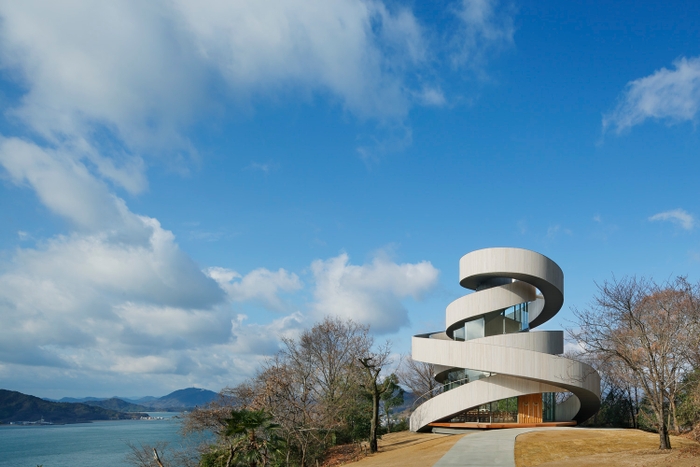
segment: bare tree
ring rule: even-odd
[[[209,431],[215,435],[217,445],[204,445],[200,451],[203,458],[214,451],[220,455],[233,452],[235,448],[231,436],[226,436],[227,424],[231,417],[232,408],[269,413],[274,423],[280,425],[279,434],[284,438],[286,449],[286,465],[298,464],[304,467],[317,463],[327,448],[339,439],[356,440],[366,437],[366,425],[371,425],[371,444],[376,452],[379,396],[391,386],[379,374],[390,361],[388,343],[375,352],[368,327],[346,320],[328,317],[302,333],[298,339],[283,339],[283,348],[263,364],[255,377],[236,387],[224,389],[218,400],[204,408],[193,411],[186,419],[183,430],[187,433]],[[376,394],[373,417],[369,416],[369,398]]]
[[[378,439],[379,411],[379,404],[381,396],[391,388],[391,378],[380,379],[381,370],[391,363],[390,353],[391,347],[388,341],[376,351],[369,351],[366,356],[362,356],[358,360],[364,370],[365,374],[364,381],[360,384],[372,396],[372,414],[369,440],[370,450],[371,454],[377,452],[378,448],[377,437]]]
[[[400,383],[407,387],[413,393],[415,397],[429,399],[439,394],[438,390],[441,386],[435,379],[435,368],[434,364],[413,360],[410,355],[402,360],[397,372]]]
[[[354,413],[363,405],[357,403],[365,397],[360,386],[363,374],[358,362],[359,356],[367,356],[373,342],[368,328],[348,320],[328,317],[302,333],[298,339],[283,339],[283,349],[265,362],[255,378],[229,391],[243,407],[253,410],[267,410],[281,427],[281,432],[290,448],[287,453],[302,466],[314,464],[340,432],[348,431],[348,420],[357,418]]]
[[[615,368],[618,374],[627,373],[649,402],[660,437],[660,449],[670,449],[669,422],[675,415],[675,401],[686,375],[692,368],[692,356],[696,353],[698,318],[697,300],[698,290],[681,277],[662,286],[644,279],[627,278],[619,281],[615,279],[598,286],[598,293],[589,308],[584,310],[574,310],[579,330],[569,332],[575,339],[582,344],[585,352],[602,364]]]
[[[303,332],[298,341],[286,340],[282,354],[296,365],[310,368],[310,389],[323,411],[324,425],[328,428],[334,428],[343,424],[348,411],[353,405],[359,382],[360,373],[356,370],[357,358],[366,354],[374,342],[369,334],[369,328],[349,320],[342,320],[336,317],[327,317],[310,329]]]
[[[159,450],[162,454],[168,444],[162,441],[154,446],[141,444],[137,445],[131,443],[127,443],[131,451],[127,456],[126,461],[137,467],[166,467],[170,465],[170,462],[163,463],[158,452]]]

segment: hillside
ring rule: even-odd
[[[158,398],[150,396],[137,399],[131,399],[123,397],[113,397],[108,399],[92,397],[75,398],[65,397],[58,402],[81,403],[87,405],[125,412],[164,411],[179,411],[191,409],[198,406],[203,406],[215,399],[219,395],[212,391],[195,387],[177,390],[165,396]]]
[[[198,406],[203,406],[215,399],[218,394],[210,390],[195,388],[188,388],[175,391],[167,395],[157,399],[146,402],[142,402],[143,405],[152,409],[165,410],[176,410],[188,408],[192,408]]]
[[[90,400],[83,403],[87,405],[123,412],[146,412],[150,409],[146,406],[130,403],[118,398],[112,398],[104,400]]]
[[[25,421],[34,422],[43,418],[46,422],[57,423],[76,423],[97,420],[109,420],[136,419],[147,415],[142,413],[125,413],[79,403],[70,403],[52,402],[14,391],[0,389],[0,423],[4,423]]]
[[[96,401],[101,401],[106,399],[102,398],[92,397],[76,398],[68,397],[64,397],[58,400],[46,398],[42,398],[42,399],[53,402],[79,403],[84,403]]]

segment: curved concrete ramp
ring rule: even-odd
[[[437,395],[418,406],[411,416],[410,423],[412,431],[427,431],[430,423],[448,420],[463,411],[503,399],[547,392],[572,392],[574,396],[558,407],[556,421],[574,420],[580,423],[596,413],[600,405],[600,377],[590,365],[558,356],[563,353],[563,331],[529,332],[535,327],[551,319],[563,305],[563,273],[557,264],[537,252],[513,248],[492,248],[469,253],[460,259],[460,285],[476,291],[453,301],[446,309],[446,332],[417,335],[412,338],[412,359],[433,364],[441,370],[437,378],[449,378],[451,370],[477,372],[481,379],[461,381],[462,385]]]

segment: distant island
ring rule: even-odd
[[[65,397],[55,402],[81,403],[126,412],[155,411],[165,412],[170,411],[174,412],[190,410],[196,407],[202,407],[217,398],[218,394],[212,391],[193,387],[184,389],[177,390],[167,395],[158,398],[150,396],[134,399],[123,397],[99,398],[95,397],[73,398]]]
[[[47,401],[34,396],[24,394],[19,392],[0,389],[0,423],[62,424],[79,423],[100,420],[114,420],[137,419],[148,416],[148,414],[135,412],[127,413],[80,403],[67,403]]]
[[[217,393],[208,390],[197,388],[188,388],[175,391],[165,396],[158,398],[149,396],[135,400],[115,397],[107,398],[88,397],[82,398],[64,398],[58,401],[48,400],[14,391],[0,389],[0,423],[64,424],[86,422],[100,420],[114,420],[137,419],[148,416],[147,412],[183,411],[206,405],[217,397]]]

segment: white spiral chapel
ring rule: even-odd
[[[444,428],[503,428],[533,426],[563,426],[581,423],[596,413],[600,406],[600,377],[592,367],[584,363],[562,357],[564,346],[564,331],[533,331],[552,318],[563,307],[564,276],[560,267],[550,259],[533,251],[516,248],[488,248],[467,253],[460,261],[460,286],[475,291],[457,299],[446,307],[446,331],[417,335],[412,338],[412,359],[433,364],[435,369],[434,377],[441,385],[436,391],[420,396],[410,419],[410,427],[413,432]]]

